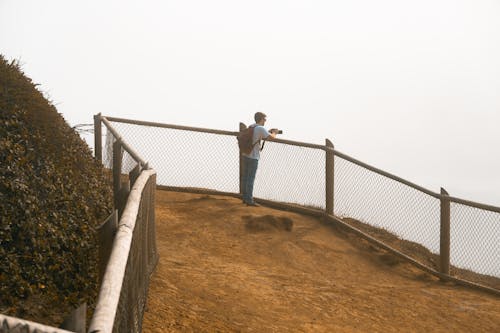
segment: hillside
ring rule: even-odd
[[[112,196],[110,184],[104,177],[102,168],[94,160],[90,149],[37,88],[33,82],[25,76],[15,62],[9,63],[0,55],[0,259],[0,313],[53,325],[59,325],[63,316],[68,314],[72,307],[86,301],[91,306],[97,292],[96,241],[94,228],[108,216],[112,209]]]
[[[152,277],[143,327],[143,333],[187,332],[497,332],[500,325],[500,297],[450,283],[445,283],[384,251],[373,246],[352,234],[346,233],[317,218],[263,207],[254,208],[242,205],[240,200],[228,197],[156,191],[156,231],[160,261]]]

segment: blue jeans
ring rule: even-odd
[[[246,203],[253,203],[253,191],[254,183],[258,165],[258,160],[243,156],[243,166],[242,183],[243,201]]]

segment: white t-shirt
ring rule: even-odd
[[[253,148],[253,150],[249,153],[251,154],[243,154],[243,155],[253,159],[255,159],[259,160],[260,156],[260,152],[261,146],[262,145],[261,140],[265,139],[270,136],[270,133],[263,126],[255,124],[253,124],[254,128],[253,137],[253,143],[256,143]]]

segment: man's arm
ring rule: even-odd
[[[256,128],[258,132],[257,136],[259,139],[260,140],[271,140],[276,137],[276,133],[272,129],[268,131],[267,129],[262,126],[259,126]]]

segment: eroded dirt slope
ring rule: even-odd
[[[157,191],[157,239],[160,256],[160,262],[152,278],[143,332],[479,332],[500,332],[500,299],[479,291],[444,283],[351,235],[344,234],[315,218],[263,207],[246,207],[235,198]]]

